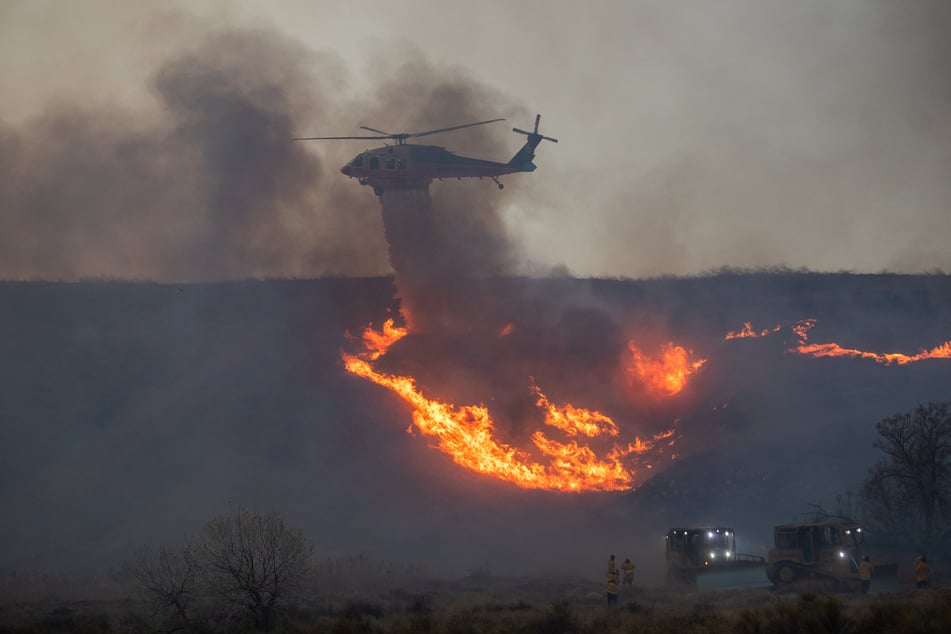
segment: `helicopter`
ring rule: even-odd
[[[508,163],[504,163],[456,155],[440,146],[411,144],[406,140],[456,130],[498,122],[505,119],[495,119],[412,133],[390,133],[365,126],[360,128],[376,134],[371,136],[298,137],[292,140],[323,140],[388,139],[396,142],[380,148],[371,149],[359,154],[341,168],[340,172],[351,178],[357,178],[360,185],[370,186],[378,197],[389,189],[424,189],[435,179],[456,178],[491,178],[501,191],[504,187],[497,177],[518,172],[532,172],[537,168],[533,161],[535,149],[543,139],[558,143],[557,139],[542,135],[538,131],[541,114],[537,114],[532,132],[513,127],[514,132],[528,136],[527,141]]]

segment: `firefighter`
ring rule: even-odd
[[[626,558],[620,566],[623,574],[623,585],[627,586],[631,586],[633,584],[635,564],[631,562],[629,558]]]
[[[606,591],[607,602],[608,606],[618,605],[618,576],[616,572],[610,571],[606,573],[607,578]]]
[[[868,594],[874,566],[870,562],[868,555],[864,556],[862,561],[859,565],[859,578],[861,582],[861,592],[864,596]]]
[[[615,559],[615,555],[610,555],[607,567],[607,575],[615,574],[616,572]]]
[[[930,567],[924,554],[923,554],[917,558],[914,569],[916,576],[917,588],[922,589],[928,587],[930,572]]]

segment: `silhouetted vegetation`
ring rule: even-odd
[[[132,569],[133,582],[152,608],[152,619],[157,628],[172,631],[193,632],[216,629],[216,624],[224,624],[227,628],[250,627],[257,631],[270,631],[280,626],[295,593],[300,590],[310,570],[311,545],[300,530],[289,528],[277,513],[262,514],[239,508],[232,512],[215,517],[204,525],[198,538],[177,546],[164,546],[156,552],[143,551]]]
[[[885,456],[870,469],[862,488],[865,520],[873,527],[884,533],[906,537],[923,550],[933,547],[945,540],[944,535],[951,525],[951,436],[951,403],[939,403],[919,404],[912,412],[899,414],[881,420],[876,426],[880,437],[875,445]]]

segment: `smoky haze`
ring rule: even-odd
[[[569,100],[570,119],[586,121],[582,135],[553,129],[565,138],[559,152],[583,153],[584,164],[546,166],[558,189],[538,187],[544,213],[524,210],[526,251],[559,253],[572,270],[591,275],[647,276],[700,273],[724,266],[751,267],[782,265],[820,270],[927,272],[951,267],[951,255],[939,245],[951,235],[951,190],[944,175],[951,160],[951,85],[944,70],[951,62],[951,46],[945,35],[951,25],[951,5],[937,0],[904,4],[890,2],[792,3],[735,0],[714,6],[696,2],[684,6],[649,2],[617,3],[608,20],[579,6],[576,27],[557,22],[552,39],[574,40],[585,26],[600,37],[588,56],[577,54],[579,47],[547,52],[558,73],[571,76],[570,89],[583,98]],[[548,210],[559,208],[557,223]],[[575,248],[578,242],[596,249]]]

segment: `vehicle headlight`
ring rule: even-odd
[[[710,555],[710,559],[715,559],[716,555],[716,553],[715,552],[711,552]]]
[[[730,551],[725,551],[725,557],[729,558],[730,556]]]
[[[844,551],[840,551],[839,554],[840,558],[845,558],[846,554]]]

